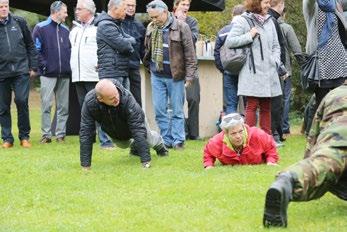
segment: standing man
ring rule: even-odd
[[[292,73],[292,60],[290,54],[291,53],[298,55],[302,53],[301,46],[294,30],[293,27],[285,22],[285,8],[282,13],[282,17],[278,20],[283,36],[285,40],[285,49],[286,61],[285,66],[288,72],[288,77],[284,79],[283,84],[283,102],[284,100],[283,109],[283,113],[282,128],[283,134],[286,138],[290,133],[290,124],[289,119],[290,103],[292,87],[291,79]]]
[[[126,0],[110,0],[108,4],[108,12],[103,12],[96,18],[95,23],[97,27],[97,44],[98,48],[97,52],[98,60],[98,70],[100,79],[107,78],[116,78],[125,88],[129,89],[129,58],[134,52],[133,44],[134,46],[136,44],[136,40],[124,32],[121,26],[122,21],[125,19],[126,13]]]
[[[18,125],[20,145],[25,148],[31,148],[31,143],[29,142],[30,134],[30,125],[28,101],[30,88],[29,77],[34,77],[38,68],[37,55],[26,21],[22,18],[9,13],[9,0],[0,0],[0,58],[0,116],[1,134],[3,142],[2,147],[5,148],[9,148],[13,147],[14,139],[12,133],[11,113],[10,109],[12,97],[12,89],[15,96],[15,102],[17,109],[18,121]]]
[[[80,0],[77,2],[75,14],[79,23],[74,21],[75,27],[70,31],[71,54],[70,62],[72,73],[72,81],[75,85],[78,99],[81,109],[86,94],[91,90],[94,89],[96,84],[99,80],[97,69],[97,52],[96,33],[97,29],[94,23],[96,7],[93,0]],[[107,134],[102,131],[100,127],[97,124],[98,135],[100,142],[100,147],[104,149],[111,149],[114,147],[111,140],[108,138]]]
[[[145,120],[145,116],[143,111],[130,92],[123,87],[118,81],[110,79],[104,79],[99,81],[93,90],[86,95],[82,110],[80,133],[80,156],[81,166],[85,169],[90,169],[91,165],[93,140],[95,135],[95,120],[99,123],[103,130],[107,132],[119,148],[128,148],[130,145],[131,154],[139,156],[142,164],[144,168],[149,168],[151,159],[149,146],[153,147],[158,156],[168,156],[168,151],[164,145],[162,139],[158,133],[150,130]]]
[[[126,15],[125,19],[122,24],[125,32],[136,39],[136,44],[132,47],[134,47],[134,52],[130,58],[129,67],[129,72],[130,90],[136,100],[140,106],[142,105],[141,96],[141,83],[140,66],[140,62],[144,55],[144,41],[146,29],[141,22],[135,19],[136,5],[136,0],[126,0]]]
[[[180,150],[184,148],[185,135],[184,124],[184,111],[183,113],[185,80],[188,88],[196,77],[197,65],[196,55],[192,38],[191,31],[186,23],[177,19],[169,12],[166,4],[159,0],[154,0],[147,5],[147,11],[152,21],[147,28],[145,43],[145,51],[144,64],[146,68],[150,70],[151,74],[152,96],[157,123],[166,146],[175,148]],[[168,102],[170,102],[172,111],[172,115],[168,115]]]
[[[292,165],[284,170],[277,176],[275,181],[270,187],[266,195],[263,221],[264,227],[287,227],[287,209],[290,201],[308,201],[318,199],[323,196],[326,192],[330,192],[343,200],[347,200],[347,132],[346,128],[347,122],[347,81],[345,80],[344,84],[328,93],[320,104],[313,121],[307,144],[304,160]]]
[[[198,75],[193,80],[191,85],[186,87],[186,99],[188,104],[187,134],[186,138],[193,140],[199,139],[199,114],[200,92],[200,87]],[[180,20],[187,23],[191,31],[194,47],[195,50],[195,45],[199,35],[199,29],[197,20],[193,16],[188,16],[188,12],[190,7],[191,0],[175,0],[173,8],[175,17]]]
[[[270,4],[271,6],[268,13],[271,15],[276,29],[278,40],[281,50],[281,66],[278,67],[278,72],[281,84],[282,89],[283,91],[283,79],[287,78],[287,71],[284,65],[286,63],[285,46],[285,40],[278,22],[279,18],[283,12],[285,5],[284,0],[271,0]],[[283,95],[279,95],[271,98],[271,127],[273,136],[277,146],[283,146],[282,141],[284,141],[282,128],[283,108]]]
[[[63,24],[68,15],[67,12],[67,5],[60,1],[54,1],[50,7],[50,17],[46,20],[36,25],[33,31],[33,37],[37,51],[39,52],[41,92],[41,109],[42,113],[41,120],[41,125],[42,137],[40,143],[44,144],[51,143],[52,134],[51,127],[51,116],[52,98],[54,98],[56,102],[57,121],[55,133],[57,142],[61,143],[65,141],[66,129],[66,125],[69,113],[68,109],[69,91],[69,85],[71,72],[70,63],[71,47],[69,39],[69,29]]]

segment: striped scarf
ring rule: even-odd
[[[156,71],[163,71],[163,30],[171,24],[173,20],[171,13],[166,23],[162,26],[161,27],[153,24],[152,22],[151,26],[152,28],[151,43],[151,59],[154,64],[155,62]]]

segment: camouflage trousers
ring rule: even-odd
[[[288,167],[285,171],[289,171],[294,178],[293,195],[293,201],[307,201],[319,198],[329,191],[343,199],[347,196],[347,183],[345,178],[341,178],[341,176],[347,177],[347,148],[333,148],[326,145],[316,147],[309,157],[295,164]],[[339,196],[341,192],[341,186],[343,196]],[[340,184],[340,178],[343,179]]]

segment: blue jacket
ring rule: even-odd
[[[139,69],[140,65],[140,60],[142,60],[144,53],[145,48],[144,47],[144,42],[145,34],[146,30],[144,26],[140,21],[136,20],[134,16],[128,16],[128,14],[122,23],[122,27],[126,33],[135,38],[136,40],[136,45],[132,46],[134,47],[134,52],[130,58],[129,67],[132,69]]]
[[[225,26],[217,33],[217,38],[216,40],[214,52],[215,64],[218,70],[223,73],[224,72],[222,64],[220,58],[220,50],[224,43],[230,30],[231,30],[232,24],[229,24]]]
[[[71,45],[69,39],[69,30],[66,26],[62,24],[58,24],[49,17],[45,21],[38,23],[35,27],[32,34],[35,45],[37,50],[39,54],[39,58],[40,74],[47,77],[70,77],[71,72],[70,63],[71,49]]]

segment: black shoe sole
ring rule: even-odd
[[[274,188],[270,188],[267,193],[266,195],[265,210],[263,219],[263,223],[264,227],[287,227],[286,207],[285,204],[283,195],[279,190]]]

